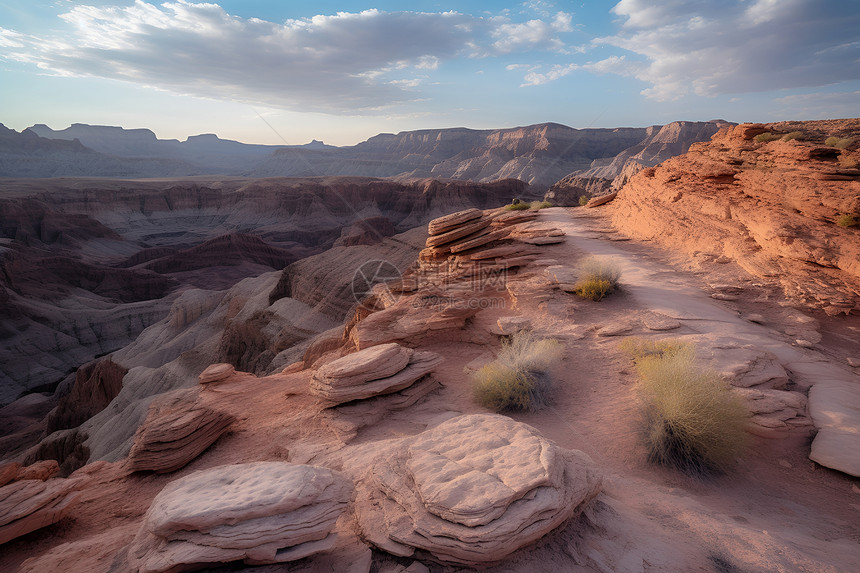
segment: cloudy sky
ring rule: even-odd
[[[184,139],[189,135],[215,132],[221,137],[256,143],[304,143],[314,138],[336,145],[351,145],[380,132],[442,127],[498,128],[552,121],[575,127],[642,126],[680,120],[766,121],[860,116],[860,0],[623,0],[619,2],[550,2],[422,1],[404,2],[218,0],[214,2],[131,0],[38,1],[0,0],[0,122],[17,131],[39,122],[60,130],[73,122],[152,128],[159,137]]]

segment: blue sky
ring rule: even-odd
[[[623,0],[619,2],[409,2],[400,2],[188,1],[112,0],[29,2],[0,0],[0,122],[17,131],[39,122],[60,130],[73,122],[152,128],[159,137],[181,139],[204,132],[252,143],[304,143],[314,138],[338,145],[351,145],[381,132],[444,127],[498,128],[552,121],[575,127],[640,126],[686,120],[768,121],[860,116],[860,0]]]

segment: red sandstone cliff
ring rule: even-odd
[[[623,231],[635,237],[653,239],[685,253],[702,252],[730,257],[754,275],[779,279],[787,295],[802,303],[823,308],[832,314],[857,309],[860,304],[860,227],[855,223],[860,217],[860,119],[746,124],[720,130],[710,142],[694,144],[686,154],[671,159],[634,176],[611,205],[613,222]]]

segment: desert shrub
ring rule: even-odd
[[[799,139],[804,135],[802,131],[793,131],[782,136],[782,140],[785,141],[789,141]]]
[[[764,143],[778,139],[781,137],[780,135],[768,132],[755,135],[755,140],[760,143]]]
[[[749,416],[749,412],[740,396],[734,393],[726,381],[716,372],[696,367],[693,347],[681,343],[675,350],[643,355],[636,360],[636,368],[641,378],[639,389],[642,400],[644,417],[644,438],[648,451],[649,461],[679,469],[692,474],[703,474],[725,470],[743,450],[747,435],[745,429]]]
[[[505,209],[510,211],[521,210],[525,210],[531,207],[530,203],[522,202],[513,203],[509,204],[504,207]]]
[[[540,210],[540,209],[552,207],[552,203],[548,201],[533,201],[531,204],[531,209],[534,210]]]
[[[474,384],[473,389],[475,400],[482,405],[497,412],[513,410],[518,411],[535,411],[549,404],[551,400],[552,384],[547,372],[552,365],[561,359],[564,349],[558,341],[551,339],[540,339],[531,333],[525,331],[516,334],[503,344],[497,359],[478,370],[473,376]]]
[[[590,198],[589,196],[583,195],[584,196],[580,196],[579,201],[578,200],[580,206],[584,206],[589,202]]]
[[[857,226],[860,222],[857,221],[854,216],[846,214],[838,218],[837,223],[840,227],[850,227]]]
[[[839,149],[845,149],[853,142],[853,138],[840,138],[834,136],[828,137],[825,141],[825,145],[838,148]]]
[[[574,286],[574,292],[581,297],[598,301],[614,291],[620,278],[620,269],[613,263],[604,258],[590,257],[580,264],[578,269],[577,280]]]
[[[601,300],[606,296],[612,293],[614,289],[610,281],[602,279],[579,280],[575,285],[575,294],[583,298],[592,300],[596,302]]]

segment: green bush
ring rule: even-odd
[[[801,131],[794,131],[784,135],[782,138],[783,141],[789,141],[799,139],[805,134]]]
[[[509,204],[504,207],[505,209],[510,211],[521,210],[525,210],[530,208],[532,206],[528,203],[524,202],[515,203]]]
[[[762,133],[756,136],[755,135],[755,140],[760,143],[764,143],[778,139],[780,139],[780,135],[768,132],[766,133]]]
[[[853,138],[840,138],[833,136],[835,137],[830,137],[825,140],[825,145],[838,148],[839,149],[846,149],[853,142]]]
[[[551,366],[562,358],[563,348],[558,341],[551,339],[539,339],[529,332],[519,332],[503,344],[497,359],[478,370],[473,376],[474,383],[473,390],[476,401],[482,405],[497,412],[510,411],[535,411],[549,404],[551,400],[552,384],[547,372]]]
[[[584,196],[580,196],[579,201],[578,200],[580,206],[586,206],[590,199],[590,197],[583,195]]]
[[[837,224],[841,227],[846,227],[844,228],[856,226],[860,223],[851,215],[846,214],[842,216],[837,220]]]
[[[620,269],[613,263],[606,259],[597,257],[589,257],[578,266],[577,281],[574,286],[574,292],[579,296],[596,301],[600,300],[614,291],[620,278]]]
[[[702,474],[724,471],[743,451],[747,436],[745,429],[749,418],[749,412],[742,398],[733,392],[724,379],[715,371],[699,369],[695,364],[695,355],[691,345],[677,344],[673,350],[643,355],[636,360],[636,368],[641,378],[639,389],[642,400],[645,425],[643,434],[648,451],[648,461],[676,468],[691,474]]]

